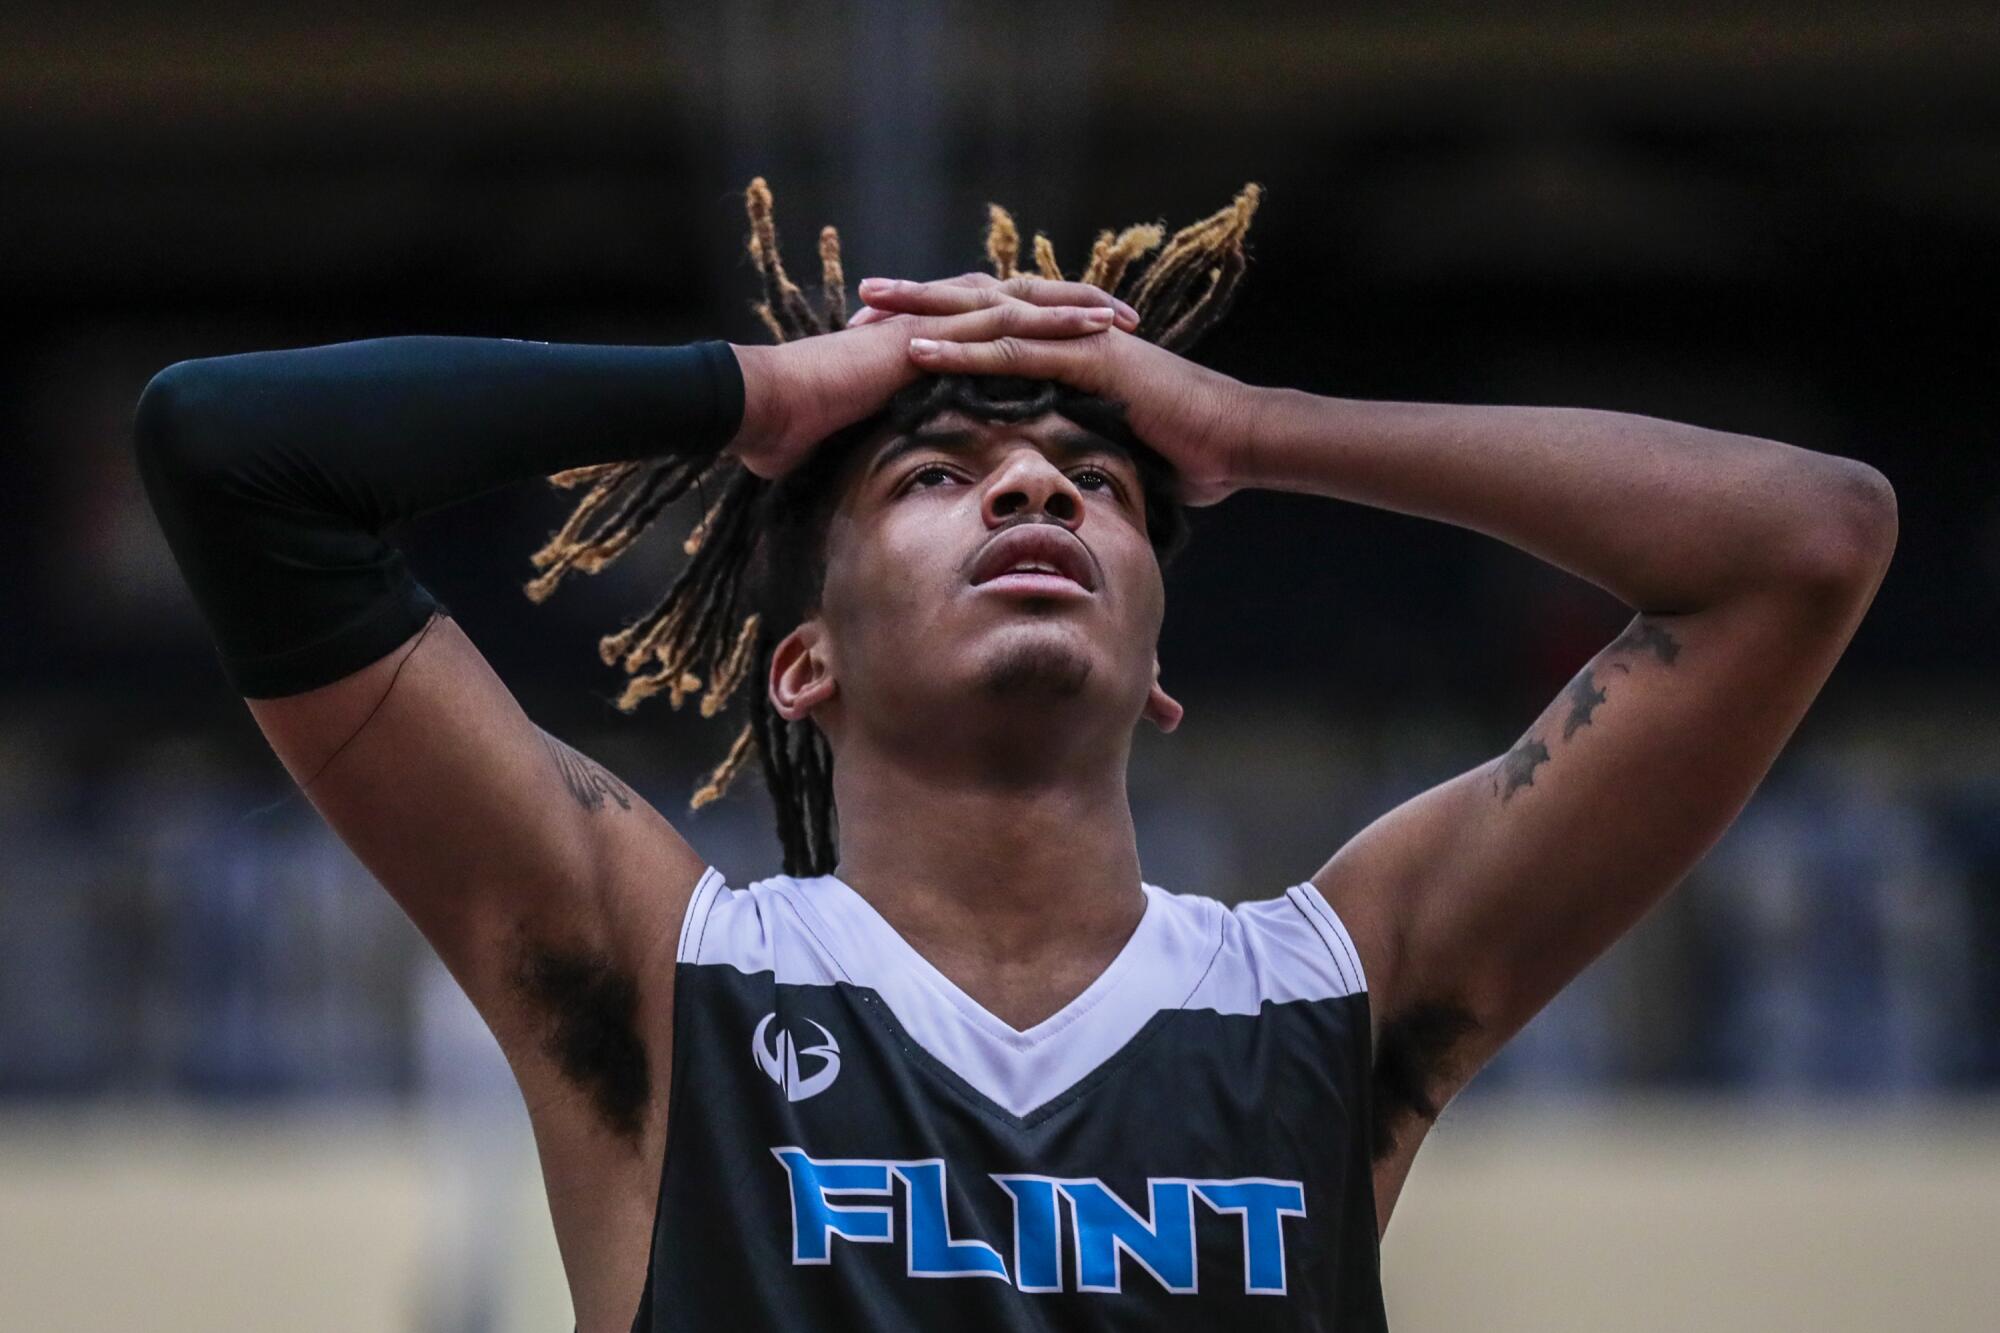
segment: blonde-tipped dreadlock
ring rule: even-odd
[[[1131,291],[1129,301],[1141,316],[1136,334],[1176,351],[1191,347],[1226,311],[1246,267],[1245,238],[1261,198],[1261,186],[1251,182],[1223,209],[1174,233]],[[1130,265],[1160,245],[1164,228],[1138,224],[1117,235],[1100,231],[1080,280],[1117,296]],[[1019,231],[1010,214],[998,204],[989,204],[989,228],[986,246],[996,276],[1005,279],[1015,274],[1019,251]],[[1063,279],[1050,240],[1038,231],[1032,241],[1037,274],[1054,281]]]
[[[652,611],[599,641],[601,659],[621,666],[630,678],[616,706],[628,713],[647,697],[664,692],[675,709],[694,696],[705,718],[725,710],[748,679],[747,717],[724,758],[693,794],[694,809],[722,796],[755,753],[777,810],[787,874],[828,874],[836,861],[831,752],[817,726],[777,716],[763,689],[776,643],[794,626],[761,605],[756,573],[774,523],[767,504],[773,485],[716,451],[575,468],[548,478],[558,488],[589,487],[564,525],[531,558],[540,573],[523,587],[530,599],[541,603],[571,569],[594,574],[622,555],[665,508],[692,490],[714,497],[683,545],[689,560]],[[1136,334],[1177,352],[1193,345],[1227,311],[1246,266],[1245,238],[1262,190],[1252,182],[1227,207],[1166,237],[1162,225],[1141,224],[1098,234],[1079,280],[1127,300],[1140,313]],[[747,246],[762,288],[751,308],[778,343],[842,331],[848,312],[838,232],[830,225],[819,232],[820,308],[816,310],[782,264],[769,185],[759,176],[746,188]],[[1020,273],[1021,235],[1011,215],[998,204],[989,204],[985,250],[995,277],[1008,280]],[[1050,238],[1037,231],[1030,247],[1036,274],[1062,281]],[[1159,252],[1125,293],[1131,268],[1157,248]]]

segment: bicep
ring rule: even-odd
[[[1825,680],[1859,617],[1859,608],[1800,598],[1750,598],[1687,615],[1642,615],[1579,672],[1507,752],[1399,806],[1354,837],[1314,878],[1348,923],[1367,966],[1378,1023],[1377,1093],[1390,1099],[1389,1118],[1425,1123],[1513,1033],[1658,901],[1716,841],[1748,800]]]
[[[454,620],[440,614],[398,649],[360,671],[302,695],[246,701],[275,752],[331,827],[418,926],[505,1043],[515,1022],[534,948],[603,960],[624,976],[640,975],[670,944],[703,862],[658,812],[615,775],[535,725]]]

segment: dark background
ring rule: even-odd
[[[492,1],[425,5],[13,4],[0,17],[0,525],[10,538],[0,584],[0,1093],[77,1098],[113,1091],[228,1097],[409,1086],[421,1076],[420,944],[295,794],[224,679],[132,474],[129,413],[149,375],[179,358],[419,331],[600,342],[759,341],[741,190],[765,174],[794,276],[809,281],[818,226],[841,227],[848,275],[942,276],[981,266],[985,203],[1002,202],[1074,272],[1099,228],[1204,216],[1253,179],[1266,187],[1240,301],[1196,357],[1243,379],[1349,397],[1601,407],[1650,414],[1866,459],[1897,487],[1902,543],[1873,611],[1764,792],[1689,885],[1535,1025],[1486,1080],[1587,1087],[1646,1080],[1835,1092],[1985,1086],[2000,1078],[2000,468],[1994,463],[2000,215],[2000,25],[1983,5],[1424,6],[1189,3],[542,5]],[[1627,614],[1610,596],[1481,536],[1332,501],[1251,493],[1197,515],[1196,542],[1169,576],[1166,681],[1191,707],[1182,735],[1141,744],[1133,783],[1150,880],[1232,899],[1278,892],[1393,802],[1503,750]],[[668,537],[536,608],[518,590],[567,497],[528,485],[416,521],[398,539],[537,720],[601,757],[672,814],[727,738],[654,707],[625,718],[593,641],[647,603],[674,558]],[[777,866],[758,797],[747,790],[684,826],[739,883]]]

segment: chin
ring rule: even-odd
[[[1091,679],[1095,663],[1070,634],[1058,633],[1019,633],[1010,635],[987,654],[977,673],[976,688],[982,696],[995,699],[1063,700],[1082,696]]]

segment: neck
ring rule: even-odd
[[[1071,753],[1060,771],[1046,771],[1034,782],[1012,772],[997,781],[983,764],[940,773],[933,765],[921,769],[862,744],[844,745],[833,770],[842,858],[836,871],[920,951],[973,966],[1041,963],[1064,957],[1108,958],[1129,936],[1145,907],[1122,748],[1085,764]]]

